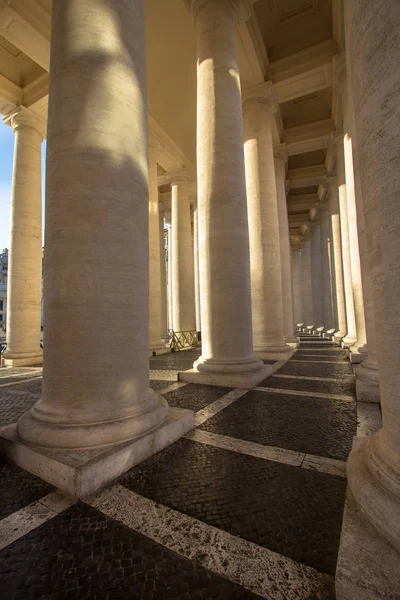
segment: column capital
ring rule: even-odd
[[[329,190],[332,188],[337,188],[337,179],[336,175],[330,175],[326,177],[326,180],[327,186]]]
[[[285,192],[287,197],[289,193],[289,192],[291,188],[291,182],[289,180],[285,180]]]
[[[190,173],[188,169],[182,168],[183,169],[179,169],[172,171],[168,171],[167,175],[171,182],[171,186],[179,182],[186,182],[190,183],[191,179]]]
[[[18,128],[27,127],[36,130],[43,139],[46,137],[46,122],[27,108],[21,105],[3,117],[2,121],[11,127],[15,133]]]
[[[193,16],[194,21],[196,21],[198,15],[201,10],[206,7],[212,5],[216,8],[221,8],[227,11],[236,10],[238,24],[248,21],[251,15],[251,4],[250,0],[184,0],[185,4]]]
[[[267,107],[271,116],[275,114],[279,110],[279,106],[273,85],[271,81],[268,81],[262,84],[246,90],[242,93],[243,108],[245,109],[255,104],[261,104]]]

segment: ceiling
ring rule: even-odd
[[[332,117],[334,93],[332,70],[332,57],[338,53],[337,28],[338,0],[255,0],[252,5],[252,18],[240,27],[238,38],[240,74],[243,90],[271,79],[279,102],[279,108],[274,131],[274,143],[286,142],[289,151],[288,178],[291,182],[288,202],[291,231],[298,233],[301,216],[305,224],[308,219],[306,204],[318,201],[317,190],[324,168],[330,131],[334,129]],[[196,35],[192,19],[183,0],[146,0],[147,59],[148,67],[148,95],[150,123],[162,136],[169,152],[169,158],[159,161],[159,175],[164,177],[167,170],[185,166],[196,167]],[[6,5],[17,11],[22,7],[21,18],[27,21],[26,35],[12,42],[1,11],[10,9],[0,8],[0,112],[7,112],[20,103],[24,103],[46,120],[51,0],[8,0]],[[296,205],[303,207],[296,212]]]

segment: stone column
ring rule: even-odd
[[[149,167],[149,343],[150,355],[164,354],[168,351],[165,346],[161,338],[161,281],[160,258],[160,221],[158,191],[157,170],[157,149],[156,142],[150,133],[149,140],[149,148],[148,153]]]
[[[199,266],[199,255],[198,240],[199,236],[198,231],[198,211],[197,206],[194,212],[194,265],[195,287],[195,303],[196,325],[196,329],[199,334],[201,331],[201,317],[200,294]]]
[[[165,245],[164,220],[164,205],[159,202],[159,229],[160,251],[160,264],[161,286],[161,337],[164,341],[167,337],[168,324],[167,311],[167,294],[166,271]]]
[[[324,331],[323,299],[322,288],[322,277],[321,256],[320,233],[320,225],[319,221],[312,221],[310,225],[311,227],[311,266],[312,286],[312,290],[314,314],[314,329],[320,332]]]
[[[281,266],[282,294],[283,308],[283,323],[284,339],[292,348],[298,348],[299,341],[295,333],[292,284],[291,265],[290,244],[285,182],[287,161],[287,149],[285,143],[274,147],[275,168],[277,199],[279,231]]]
[[[60,449],[93,448],[131,440],[154,430],[167,418],[168,408],[166,401],[149,388],[148,371],[149,332],[148,137],[146,82],[145,17],[143,0],[116,0],[100,6],[96,0],[54,0],[52,12],[51,57],[47,154],[45,284],[44,367],[42,399],[18,421],[19,436],[28,444]],[[113,306],[113,322],[106,338],[103,331],[108,315]],[[108,467],[113,473],[121,468],[116,463]]]
[[[281,255],[280,232],[278,212],[278,201],[275,174],[271,120],[277,107],[271,83],[266,83],[244,94],[244,118],[246,183],[249,227],[251,286],[253,325],[253,349],[260,358],[282,360],[290,357],[293,351],[284,340]],[[286,205],[285,191],[283,188],[283,201]]]
[[[11,126],[15,135],[11,209],[11,232],[7,287],[7,321],[6,332],[7,348],[3,356],[3,365],[8,366],[22,366],[42,364],[42,351],[40,345],[41,319],[42,246],[42,208],[41,185],[41,143],[44,136],[43,127],[36,116],[23,106],[14,112],[4,117],[3,121]]]
[[[336,314],[334,315],[336,319],[335,326],[336,331],[334,335],[334,340],[339,343],[346,334],[346,311],[344,289],[341,234],[340,218],[339,199],[337,180],[335,176],[328,176],[326,180],[328,188],[328,206],[331,220],[332,238],[332,256],[334,291],[335,304]]]
[[[190,175],[184,170],[171,173],[172,203],[172,263],[173,321],[173,328],[175,332],[188,331],[194,331],[196,327],[195,314],[194,281],[194,270],[191,226],[190,203]]]
[[[173,296],[172,273],[172,231],[171,224],[167,224],[168,238],[168,250],[167,248],[168,256],[167,254],[168,261],[167,265],[168,273],[168,329],[171,330],[173,329]]]
[[[346,314],[346,325],[347,331],[346,335],[342,340],[342,345],[349,348],[357,339],[353,294],[350,252],[350,242],[348,222],[348,215],[346,186],[344,156],[344,152],[343,135],[339,134],[336,139],[336,147],[337,153],[336,160],[337,180],[339,195],[340,217],[342,252],[343,274]]]
[[[347,467],[348,484],[350,490],[348,510],[344,520],[337,576],[338,600],[354,598],[383,598],[396,597],[400,588],[399,566],[400,556],[400,357],[399,347],[400,331],[400,253],[399,242],[400,220],[399,204],[400,190],[399,176],[400,170],[399,136],[400,108],[398,93],[400,86],[400,27],[400,3],[395,0],[377,0],[373,3],[362,0],[352,0],[345,3],[347,53],[354,98],[356,132],[365,226],[376,329],[376,342],[380,384],[383,427],[375,434],[357,443],[349,456]],[[356,569],[348,569],[355,551],[357,555]]]
[[[334,312],[334,299],[332,283],[332,264],[331,260],[332,246],[332,238],[330,218],[327,201],[325,198],[319,205],[320,225],[321,264],[322,268],[323,305],[324,322],[325,330],[329,335],[335,333]]]
[[[293,299],[294,313],[295,325],[300,326],[304,323],[302,289],[302,272],[301,251],[299,245],[291,249],[292,266],[291,270],[292,274],[292,281]]]
[[[314,312],[313,295],[311,269],[311,250],[310,231],[306,230],[303,234],[301,241],[302,280],[303,315],[304,325],[307,329],[312,330],[314,326]]]
[[[262,381],[271,369],[253,354],[248,230],[244,164],[242,109],[238,60],[237,33],[242,8],[246,6],[240,0],[189,0],[196,27],[198,55],[197,86],[197,155],[200,283],[201,289],[202,355],[195,363],[193,371],[180,374],[181,379],[207,382],[246,388],[251,387]]]

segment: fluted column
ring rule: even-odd
[[[357,339],[352,280],[351,269],[350,246],[350,242],[348,222],[348,209],[346,185],[344,157],[344,152],[343,135],[341,134],[336,137],[336,153],[337,151],[336,161],[337,181],[339,193],[340,218],[342,251],[343,275],[345,297],[346,317],[346,327],[347,331],[346,335],[342,340],[342,345],[348,347],[355,343]]]
[[[292,277],[293,301],[295,325],[298,326],[304,323],[302,288],[302,265],[301,258],[302,260],[300,246],[296,246],[291,249],[292,269],[291,267]]]
[[[154,355],[166,353],[167,350],[161,338],[161,281],[160,258],[160,222],[158,193],[157,170],[157,146],[150,133],[148,154],[149,166],[149,344],[150,354]]]
[[[328,198],[328,205],[331,222],[332,236],[332,254],[333,276],[334,289],[335,327],[336,331],[334,335],[334,340],[339,343],[345,335],[347,331],[346,316],[342,254],[341,231],[340,219],[339,194],[336,176],[327,176]]]
[[[257,355],[264,359],[274,359],[279,360],[287,358],[292,354],[292,350],[284,340],[282,282],[281,252],[277,189],[276,185],[271,122],[276,105],[271,82],[245,92],[244,107],[245,161],[250,250],[251,289],[253,324],[253,347]],[[283,201],[286,205],[285,191]]]
[[[195,316],[194,273],[193,253],[191,227],[190,202],[190,175],[184,170],[171,173],[172,205],[171,215],[172,221],[172,283],[173,305],[172,311],[173,319],[173,328],[175,332],[188,331],[194,331],[196,326]]]
[[[304,326],[310,330],[314,328],[314,315],[313,292],[312,285],[311,262],[311,250],[310,231],[306,229],[301,240],[301,252],[302,274],[302,288],[303,312]]]
[[[400,86],[400,41],[399,37],[400,5],[396,0],[377,0],[371,3],[364,0],[350,0],[345,6],[348,65],[351,72],[362,197],[376,328],[376,339],[381,395],[383,429],[359,442],[350,453],[347,465],[350,510],[363,514],[357,525],[363,531],[359,537],[357,574],[361,573],[356,582],[347,580],[349,571],[339,570],[342,579],[338,588],[338,599],[345,600],[356,597],[371,598],[397,597],[399,588],[400,526],[400,353],[399,347],[400,331],[400,255],[399,240],[400,222],[399,201],[400,191],[399,174],[400,170],[399,137],[400,109],[398,94]],[[349,559],[353,549],[342,535],[339,561],[344,551]],[[342,527],[354,529],[354,517],[349,523],[346,516]],[[371,545],[370,554],[363,551],[362,543]],[[375,556],[381,570],[370,559]]]
[[[21,366],[42,364],[42,351],[40,345],[41,315],[42,249],[42,208],[41,185],[41,144],[44,132],[38,118],[26,108],[21,107],[14,112],[4,117],[3,121],[11,126],[15,135],[11,209],[11,232],[7,286],[7,348],[3,356],[4,366]]]
[[[164,224],[164,205],[159,202],[159,223],[160,257],[161,294],[161,337],[164,341],[167,337],[168,324],[167,307],[167,294],[166,271],[165,243]]]
[[[290,243],[285,181],[286,175],[287,158],[288,158],[286,145],[282,144],[274,147],[275,170],[277,199],[279,231],[281,266],[282,294],[283,310],[283,325],[284,339],[290,346],[294,348],[298,347],[299,340],[295,334],[292,285],[291,266]]]
[[[237,31],[244,3],[239,0],[191,0],[189,4],[194,18],[197,36],[198,61],[197,72],[197,156],[201,305],[202,341],[202,356],[195,362],[193,371],[180,374],[180,379],[230,384],[239,387],[250,387],[261,381],[270,370],[253,354],[248,231],[244,165],[242,108],[238,60]]]
[[[332,236],[330,218],[327,200],[325,199],[319,204],[320,226],[321,263],[322,271],[323,305],[324,323],[326,333],[333,334],[335,330],[334,315],[334,309],[333,278],[332,280],[333,272],[331,259],[332,247]]]
[[[314,314],[314,329],[321,331],[325,328],[324,325],[323,304],[322,283],[321,251],[320,238],[320,225],[319,221],[313,221],[310,223],[311,231],[311,266],[312,286],[312,290]]]
[[[197,206],[194,212],[194,266],[195,288],[195,303],[196,325],[196,329],[198,333],[201,332],[201,316],[200,293],[199,263],[199,252],[198,241],[199,237],[198,230],[198,211]]]
[[[149,388],[148,373],[149,327],[149,275],[148,142],[144,0],[118,0],[101,5],[95,0],[53,0],[52,12],[51,55],[47,152],[45,285],[44,368],[42,399],[18,421],[19,436],[28,444],[56,448],[92,448],[130,440],[154,430],[166,419],[168,408],[166,401]],[[104,338],[104,327],[113,306],[112,326]],[[118,466],[109,464],[111,471]]]

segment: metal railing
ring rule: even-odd
[[[171,339],[170,342],[170,347],[171,351],[178,351],[185,348],[196,347],[199,345],[198,333],[196,330],[184,331],[176,331],[170,330]]]

